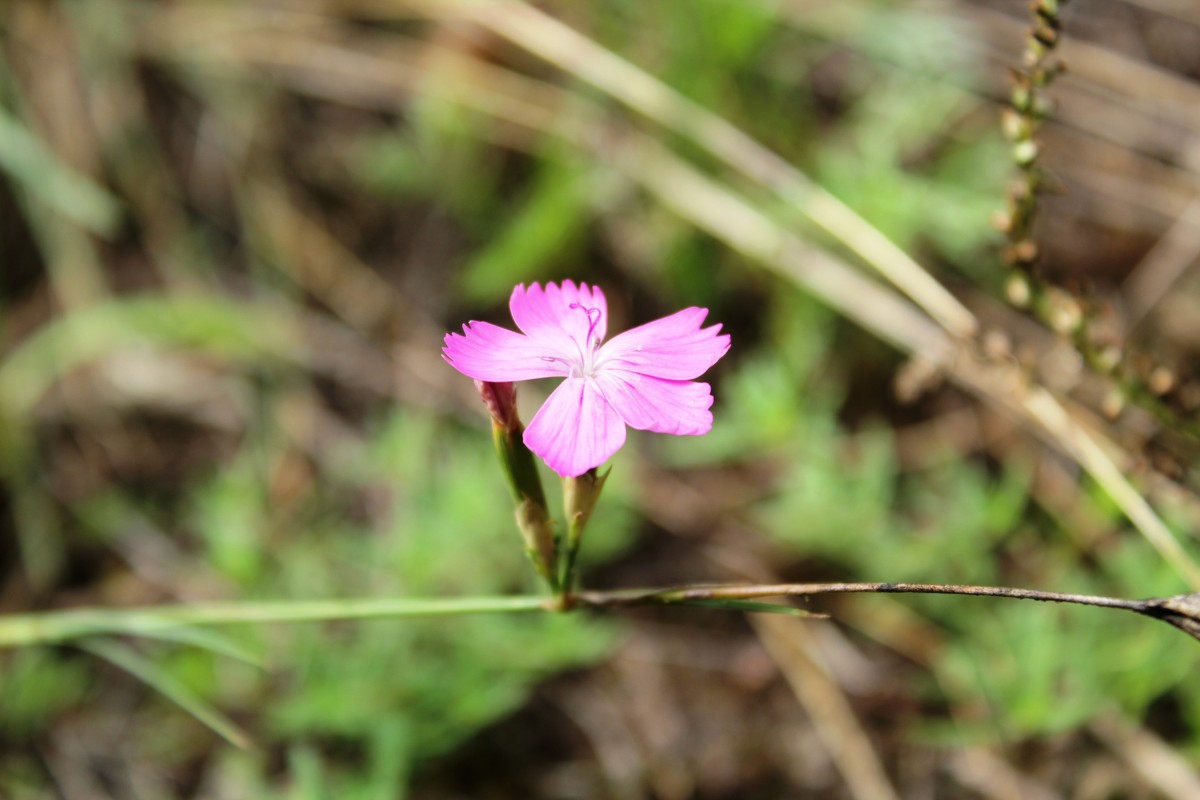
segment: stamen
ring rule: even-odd
[[[601,344],[600,336],[593,336],[602,316],[602,311],[598,308],[592,308],[584,306],[579,303],[570,303],[569,309],[582,311],[587,315],[589,323],[588,331],[583,341],[576,340],[576,345],[579,350],[580,360],[578,365],[578,377],[590,376],[593,372],[594,368],[593,358],[594,354]],[[573,376],[577,365],[572,365]]]
[[[592,341],[592,335],[600,320],[601,310],[598,308],[585,307],[578,303],[570,303],[569,308],[573,310],[583,310],[588,317],[589,321],[589,328],[587,336],[587,341]],[[595,345],[600,344],[597,338]]]

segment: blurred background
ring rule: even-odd
[[[734,346],[713,371],[716,428],[703,439],[634,434],[619,455],[584,547],[584,583],[599,588],[750,579],[975,582],[1140,597],[1188,592],[1177,568],[1139,536],[1104,490],[985,387],[966,391],[930,366],[944,336],[929,310],[964,304],[993,336],[986,340],[1108,437],[1115,461],[1196,555],[1195,443],[1145,413],[1110,408],[1071,347],[1003,301],[1002,237],[991,226],[1014,170],[998,121],[1029,22],[1024,0],[616,0],[528,5],[387,0],[6,0],[0,7],[0,612],[275,598],[438,596],[534,591],[473,385],[440,360],[441,336],[473,318],[509,325],[506,301],[514,283],[572,278],[604,287],[616,331],[691,305],[707,306]],[[830,622],[681,608],[587,615],[235,627],[158,639],[110,639],[0,652],[0,798],[89,798],[1194,798],[1200,795],[1200,646],[1166,625],[1102,610],[969,598],[860,596],[813,600]],[[1183,386],[1200,340],[1197,281],[1187,270],[1200,251],[1200,6],[1189,0],[1074,0],[1064,12],[1066,74],[1048,92],[1059,104],[1040,137],[1054,188],[1036,228],[1045,274],[1124,313],[1127,341]],[[882,232],[951,293],[918,309],[874,270],[904,259],[870,247]],[[526,420],[553,386],[521,386]]]

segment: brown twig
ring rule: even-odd
[[[1120,609],[1167,622],[1200,640],[1200,592],[1162,598],[1132,599],[1021,588],[956,584],[870,582],[828,582],[795,584],[726,584],[685,586],[662,589],[639,589],[604,591],[586,591],[571,595],[567,607],[582,607],[605,609],[644,605],[709,605],[726,601],[741,601],[777,597],[810,597],[829,594],[870,593],[942,594],[1006,598]]]

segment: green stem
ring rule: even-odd
[[[83,609],[0,616],[0,648],[53,643],[99,634],[124,634],[141,635],[179,627],[253,623],[301,622],[545,611],[556,608],[554,599],[531,596],[498,596],[433,599],[383,598],[336,599],[312,601],[278,601],[204,604],[184,606],[145,607],[132,609]]]

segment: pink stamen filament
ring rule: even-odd
[[[585,343],[581,346],[576,342],[580,356],[579,364],[571,365],[572,377],[590,377],[593,373],[596,367],[592,362],[593,355],[601,343],[598,337],[593,339],[594,332],[599,323],[602,313],[599,308],[586,307],[578,303],[571,303],[568,308],[582,311],[588,316],[589,326]],[[579,376],[573,375],[576,367],[579,371]]]

